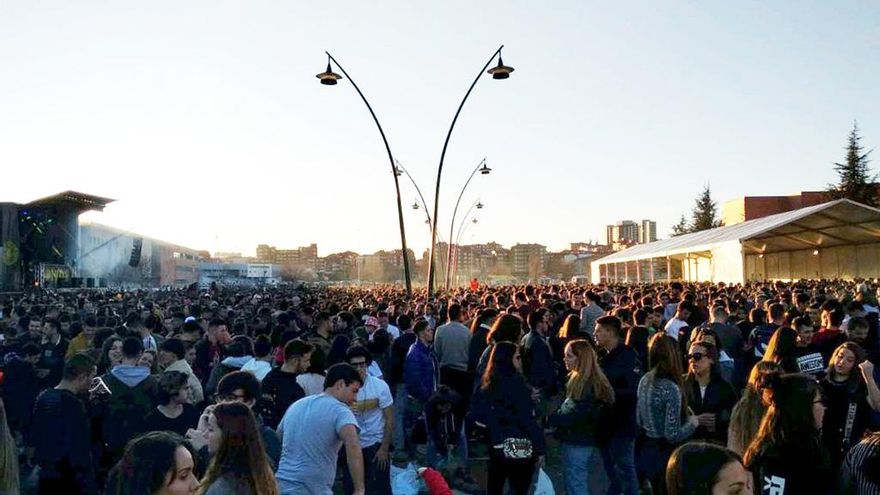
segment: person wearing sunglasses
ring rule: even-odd
[[[717,348],[709,342],[699,341],[691,344],[688,355],[688,369],[683,388],[692,411],[696,414],[699,424],[692,438],[714,442],[722,445],[726,445],[728,426],[732,409],[736,402],[736,395],[732,386],[722,378],[717,361]]]

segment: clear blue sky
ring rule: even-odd
[[[377,130],[353,88],[345,80],[335,87],[320,86],[314,76],[326,66],[325,49],[334,54],[366,93],[386,130],[394,154],[412,173],[430,200],[443,139],[457,105],[477,71],[499,44],[505,44],[504,61],[517,69],[508,81],[481,80],[462,114],[448,149],[441,199],[441,232],[447,231],[453,202],[469,171],[486,155],[494,174],[475,178],[463,201],[467,206],[478,197],[487,205],[463,241],[540,242],[558,250],[573,241],[604,238],[604,226],[619,219],[655,218],[663,237],[707,182],[720,202],[741,195],[774,195],[821,188],[834,179],[831,163],[840,160],[853,119],[858,119],[867,148],[880,145],[880,2],[720,2],[448,1],[444,2],[144,1],[0,1],[0,201],[25,201],[71,188],[120,200],[90,219],[197,248],[252,253],[259,241],[289,248],[317,241],[321,255],[350,248],[362,252],[399,247],[393,180]],[[417,195],[402,181],[409,245],[419,253],[430,241],[423,214],[410,208]]]

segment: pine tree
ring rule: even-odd
[[[682,213],[679,223],[673,226],[671,236],[673,237],[682,235],[690,232],[690,228],[684,215]]]
[[[861,140],[856,122],[854,122],[852,130],[848,138],[846,161],[842,163],[835,163],[834,168],[838,175],[839,181],[837,185],[829,185],[827,192],[830,197],[834,199],[844,198],[872,206],[877,206],[878,202],[876,186],[877,174],[872,174],[868,166],[868,156],[872,151],[864,152],[860,142]]]
[[[706,185],[702,193],[695,201],[695,206],[692,214],[692,218],[690,226],[690,232],[696,232],[710,229],[722,226],[721,220],[717,218],[717,204],[711,197],[710,187]]]

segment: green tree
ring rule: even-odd
[[[682,235],[690,232],[690,228],[684,215],[682,213],[680,220],[677,224],[673,226],[671,236],[673,237]]]
[[[717,203],[712,199],[710,189],[707,184],[703,191],[695,201],[695,206],[692,212],[692,217],[690,225],[690,232],[696,232],[720,227],[722,224],[721,220],[717,217]]]
[[[834,168],[838,175],[838,184],[829,186],[827,193],[832,199],[840,199],[844,198],[872,206],[877,206],[878,202],[876,184],[877,174],[872,174],[868,166],[868,156],[872,151],[864,152],[856,121],[849,135],[848,140],[846,159],[845,163],[835,163]]]

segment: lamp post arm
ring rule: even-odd
[[[450,242],[448,246],[447,258],[446,281],[446,289],[449,290],[450,278],[450,260],[452,253],[453,245],[451,242],[453,238],[454,224],[460,202],[467,187],[474,176],[483,164],[485,164],[487,158],[485,156],[482,160],[472,172],[465,183],[457,199],[453,212],[450,224],[450,232],[449,236]]]
[[[435,188],[435,192],[432,227],[432,237],[430,253],[432,261],[434,257],[436,238],[440,188],[443,166],[446,152],[451,135],[460,113],[471,92],[480,78],[492,62],[500,53],[503,47],[502,44],[492,55],[483,68],[479,72],[467,91],[458,108],[455,114],[447,134],[441,154],[440,162],[438,168],[437,179]],[[430,268],[427,286],[427,292],[429,297],[433,294],[434,269]]]
[[[430,213],[425,200],[417,184],[408,172],[402,165],[399,161],[395,160],[397,166],[407,177],[410,181],[414,187],[416,191],[421,202],[422,207],[425,209],[426,216],[429,224],[429,230],[430,228],[431,218]]]
[[[399,183],[394,160],[390,147],[383,129],[376,115],[368,101],[353,79],[329,52],[325,52],[330,60],[336,65],[349,81],[363,101],[371,115],[381,135],[388,157],[391,168],[395,186],[402,250],[402,258],[404,269],[405,285],[407,296],[411,296],[412,292],[411,278],[405,232],[402,204]]]
[[[455,240],[456,238],[456,245],[458,244],[461,237],[463,231],[468,223],[468,217],[479,202],[479,198],[478,200],[474,202],[464,215],[462,221],[459,225],[456,235]]]

